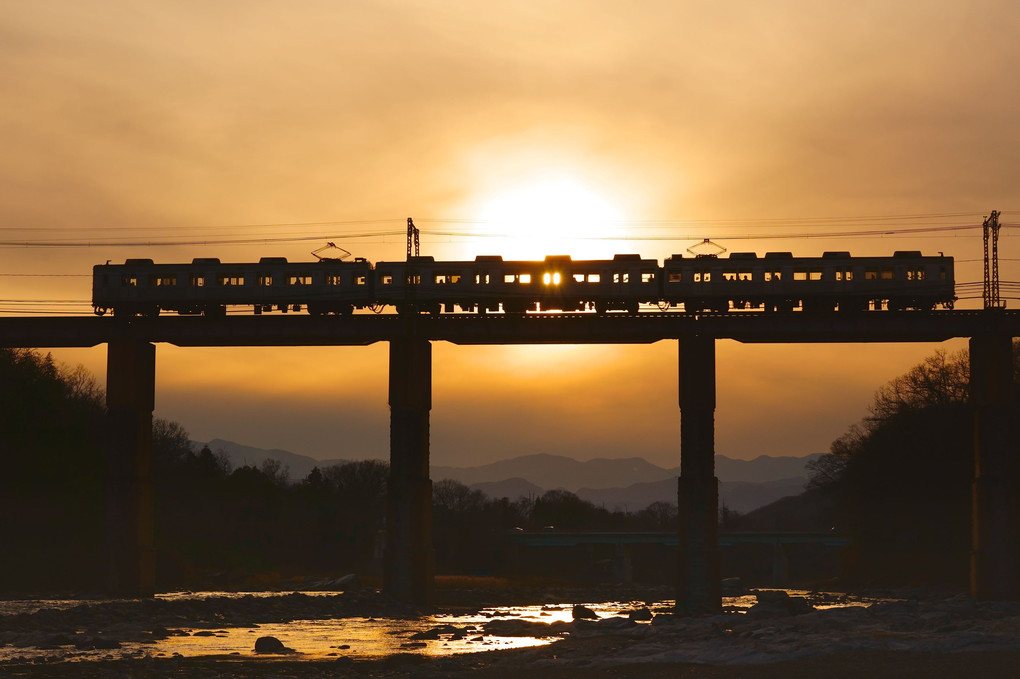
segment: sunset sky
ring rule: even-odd
[[[981,228],[903,233],[906,228],[978,227],[992,209],[1002,210],[1001,280],[1020,281],[1017,221],[1020,207],[1020,8],[1013,0],[795,1],[355,1],[169,0],[159,3],[0,0],[0,314],[89,313],[92,265],[139,256],[170,263],[204,256],[242,262],[271,254],[306,261],[327,239],[370,261],[403,259],[406,217],[420,225],[422,253],[448,259],[479,255],[607,257],[626,251],[662,259],[708,238],[732,251],[788,250],[806,256],[836,249],[877,256],[907,249],[956,257],[958,283],[981,282]],[[680,464],[676,342],[645,346],[465,347],[435,344],[431,451],[434,464],[471,465],[538,451],[587,458],[640,456],[666,467]],[[216,437],[325,458],[386,458],[388,445],[387,348],[182,349],[158,345],[156,416],[179,421],[197,441]],[[717,452],[736,458],[820,453],[865,412],[875,389],[939,347],[954,351],[967,344],[755,346],[718,342]],[[53,353],[105,377],[105,347]],[[960,309],[980,306],[980,286],[959,287]]]

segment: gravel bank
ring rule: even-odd
[[[0,617],[0,642],[9,657],[12,649],[34,650],[36,656],[0,662],[0,676],[49,677],[441,677],[472,671],[472,676],[517,678],[526,671],[531,679],[581,677],[801,677],[826,675],[827,679],[842,677],[1020,677],[1020,603],[978,602],[964,596],[893,601],[860,606],[826,608],[844,598],[837,595],[820,595],[803,599],[764,591],[753,608],[708,616],[680,617],[657,607],[632,619],[620,616],[547,625],[509,621],[485,629],[482,634],[548,636],[561,639],[544,647],[433,657],[404,653],[372,661],[341,656],[328,661],[303,659],[298,655],[177,658],[125,657],[118,645],[179,633],[198,634],[210,629],[294,620],[357,617],[418,618],[424,611],[393,602],[377,592],[365,589],[335,595],[313,596],[292,593],[275,596],[215,597],[170,601],[162,600],[114,601]],[[445,592],[445,607],[457,611],[514,603],[596,601],[591,590],[516,590],[512,592]],[[605,600],[656,601],[660,590],[598,590]],[[74,652],[85,647],[97,651],[92,660],[71,662]],[[437,629],[437,635],[457,632]]]

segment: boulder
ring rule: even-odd
[[[815,610],[804,597],[791,597],[787,592],[780,590],[762,590],[755,593],[758,602],[747,611],[748,617],[783,617],[804,614]]]
[[[644,608],[633,610],[628,613],[629,620],[637,622],[638,621],[650,621],[654,618],[652,612],[645,606]]]
[[[272,636],[264,636],[258,638],[255,643],[254,652],[260,654],[288,654],[295,653],[294,649],[288,648],[278,639]]]

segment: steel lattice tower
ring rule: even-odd
[[[1000,308],[1005,305],[1000,301],[998,261],[998,239],[1000,226],[998,219],[1000,212],[993,210],[983,223],[984,257],[984,277],[983,298],[984,308]]]

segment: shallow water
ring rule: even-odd
[[[187,657],[217,655],[254,656],[255,640],[263,636],[274,636],[298,654],[283,657],[307,659],[322,659],[341,656],[356,658],[375,657],[407,652],[428,655],[442,655],[552,644],[559,638],[550,631],[550,636],[494,636],[483,632],[485,623],[495,620],[514,620],[548,623],[572,620],[572,604],[488,608],[471,615],[433,615],[410,620],[381,618],[347,618],[295,621],[216,629],[181,627],[170,629],[174,636],[150,643],[122,642],[121,649],[82,651],[69,647],[54,649],[18,648],[0,645],[0,662],[16,658],[59,657],[65,660],[97,660],[105,657],[148,656],[158,657],[181,656]],[[31,612],[42,609],[63,609],[95,601],[56,599],[0,601],[0,614]],[[601,617],[626,616],[628,612],[646,606],[654,611],[669,610],[673,601],[656,602],[618,602],[585,604]],[[163,599],[204,599],[208,597],[280,596],[279,592],[250,593],[204,592],[158,594]],[[740,597],[724,597],[723,606],[746,610],[757,601],[753,594]],[[434,629],[441,624],[458,628],[433,639],[411,639],[412,635]],[[816,608],[868,604],[872,602],[854,599],[826,603],[817,601]],[[331,595],[335,593],[303,592],[309,596]],[[790,595],[803,595],[807,592],[790,591]]]

